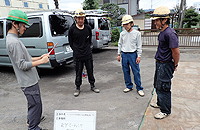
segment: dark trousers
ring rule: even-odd
[[[42,103],[41,99],[39,86],[38,83],[34,85],[29,87],[23,87],[21,88],[25,95],[27,100],[28,109],[28,113],[27,118],[29,121],[29,128],[27,129],[32,130],[40,130],[40,127],[38,126],[40,122],[42,111]]]
[[[164,113],[170,114],[171,112],[171,79],[173,78],[174,68],[174,63],[172,62],[168,62],[164,63],[156,62],[156,69],[154,79],[154,87],[156,88],[157,98],[157,105],[161,106],[160,107],[161,112]]]
[[[75,67],[76,75],[75,83],[76,87],[80,89],[80,87],[82,83],[82,75],[84,64],[85,66],[87,71],[88,79],[88,80],[90,84],[94,84],[95,83],[95,79],[93,73],[93,60],[91,57],[90,59],[84,60],[79,60],[75,59],[74,62]]]

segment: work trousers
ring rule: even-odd
[[[121,57],[122,55],[122,68],[124,75],[125,84],[127,88],[131,89],[133,88],[133,84],[131,80],[130,70],[130,66],[131,66],[132,72],[134,76],[134,81],[136,85],[136,88],[139,92],[139,90],[143,90],[143,86],[142,88],[141,84],[140,71],[139,64],[136,63],[137,55],[137,53],[136,52],[130,53],[126,53],[122,52]]]
[[[154,79],[154,88],[156,88],[157,98],[157,105],[160,106],[160,109],[162,113],[170,114],[171,112],[171,79],[173,78],[174,68],[175,70],[174,64],[175,63],[171,61],[164,63],[156,62],[156,67]]]
[[[28,109],[28,113],[27,118],[29,122],[29,126],[28,129],[31,130],[40,130],[40,127],[38,126],[40,122],[42,113],[42,103],[41,98],[40,91],[38,83],[34,85],[29,87],[23,87],[21,88],[25,95],[27,100]]]
[[[88,79],[89,83],[92,85],[94,85],[95,81],[95,79],[93,73],[93,60],[91,57],[90,59],[82,60],[75,59],[74,62],[76,74],[75,84],[78,90],[79,88],[80,90],[80,87],[82,83],[82,75],[84,64],[85,66],[87,71]]]

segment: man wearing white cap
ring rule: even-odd
[[[133,88],[133,84],[131,80],[130,69],[130,65],[134,76],[134,83],[135,81],[137,91],[140,96],[144,96],[143,87],[141,86],[140,69],[139,67],[140,59],[142,51],[142,47],[141,34],[139,31],[135,30],[132,28],[133,24],[133,20],[131,16],[129,15],[125,15],[122,19],[122,25],[125,29],[124,31],[120,33],[120,36],[118,44],[118,53],[117,60],[120,62],[122,56],[122,66],[126,88],[122,91],[126,93],[132,90]]]
[[[93,60],[92,55],[91,44],[92,32],[90,26],[86,24],[84,24],[85,18],[85,11],[82,9],[80,8],[75,11],[75,16],[76,24],[72,25],[72,27],[70,28],[68,37],[70,45],[73,51],[74,63],[75,65],[76,77],[75,81],[76,89],[74,93],[75,98],[76,97],[79,96],[80,92],[80,87],[82,83],[82,74],[84,65],[85,65],[87,72],[88,76],[88,80],[90,84],[91,90],[96,93],[100,93],[99,89],[96,88],[94,84],[95,83],[95,79],[93,73]]]
[[[152,15],[152,19],[155,19],[155,24],[157,29],[160,29],[160,34],[158,35],[158,39],[159,43],[155,57],[156,63],[156,67],[154,79],[154,88],[156,89],[157,97],[157,103],[153,104],[155,103],[149,104],[153,107],[156,108],[160,108],[160,112],[153,116],[157,119],[162,119],[166,117],[170,114],[171,114],[171,80],[173,77],[174,70],[176,70],[178,66],[179,58],[180,58],[179,43],[177,34],[173,29],[169,27],[170,21],[170,11],[167,7],[163,6],[162,6],[155,9],[153,14]]]

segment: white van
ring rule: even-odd
[[[65,11],[57,10],[49,10],[45,11],[38,11],[26,12],[28,17],[28,22],[31,26],[27,28],[23,35],[19,37],[21,38],[20,39],[23,43],[32,57],[36,57],[49,52],[57,42],[58,44],[54,50],[50,53],[50,62],[43,64],[39,65],[38,68],[52,68],[57,67],[63,65],[69,64],[73,62],[73,52],[69,45],[68,39],[67,35],[70,27],[74,22],[74,18],[70,14]],[[2,17],[4,18],[0,18],[0,66],[12,66],[6,50],[6,33],[7,35],[6,22],[7,22],[6,17]]]
[[[111,42],[111,28],[110,21],[107,17],[108,15],[106,14],[96,13],[92,11],[88,11],[93,13],[88,13],[87,9],[86,11],[86,18],[88,23],[91,27],[92,31],[92,37],[93,49],[101,49],[101,48],[110,46]]]

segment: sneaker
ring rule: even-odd
[[[131,89],[127,88],[126,88],[122,91],[125,93],[126,93],[132,90],[132,87]]]
[[[76,97],[79,96],[80,92],[80,90],[76,89],[74,93],[75,98]]]
[[[161,107],[156,104],[158,103],[151,103],[150,106],[155,108],[159,108]]]
[[[92,87],[91,90],[96,93],[99,93],[101,91],[95,87]]]
[[[92,91],[96,93],[99,93],[100,91],[100,90],[96,88],[94,84],[90,84],[91,88]]]
[[[158,113],[153,117],[157,119],[162,119],[168,116],[169,114],[164,113],[160,112]]]
[[[144,90],[140,90],[138,91],[137,91],[139,95],[143,97],[145,95],[143,91]]]
[[[42,116],[40,122],[40,123],[44,121],[46,118],[45,116]],[[27,126],[29,126],[29,120],[27,120]]]

